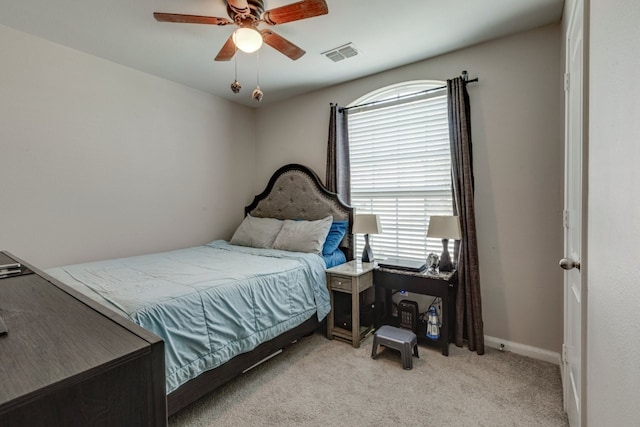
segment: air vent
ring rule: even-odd
[[[349,43],[322,53],[324,55],[333,61],[336,62],[358,55],[358,50],[354,47],[352,43]]]

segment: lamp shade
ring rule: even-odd
[[[247,53],[251,53],[256,51],[262,46],[263,42],[262,36],[256,29],[247,27],[242,27],[235,30],[232,36],[233,41],[237,48]]]
[[[382,231],[378,215],[374,214],[355,214],[354,224],[352,230],[353,234],[380,234]]]
[[[447,239],[461,239],[461,234],[458,216],[431,216],[430,219],[427,233],[427,237]]]

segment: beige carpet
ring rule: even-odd
[[[568,426],[562,407],[561,379],[558,366],[509,353],[488,348],[485,355],[479,356],[465,348],[450,347],[450,357],[443,356],[435,348],[419,347],[420,359],[413,358],[413,370],[403,370],[399,352],[381,347],[376,361],[370,358],[372,337],[368,338],[358,350],[338,340],[329,341],[319,333],[304,339],[277,356],[181,411],[169,420],[169,426],[386,426],[396,425],[417,426]]]

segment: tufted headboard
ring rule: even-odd
[[[319,220],[331,214],[335,220],[349,220],[347,233],[340,245],[348,260],[353,260],[353,237],[351,233],[353,221],[353,208],[345,204],[340,200],[338,195],[327,190],[322,184],[315,172],[305,166],[297,164],[288,164],[277,170],[270,179],[264,191],[255,197],[252,203],[245,208],[245,213],[255,217],[286,219]]]

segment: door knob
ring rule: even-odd
[[[560,260],[559,264],[562,269],[566,270],[570,270],[576,267],[579,271],[580,269],[580,263],[579,261],[575,261],[567,258],[564,258]]]

